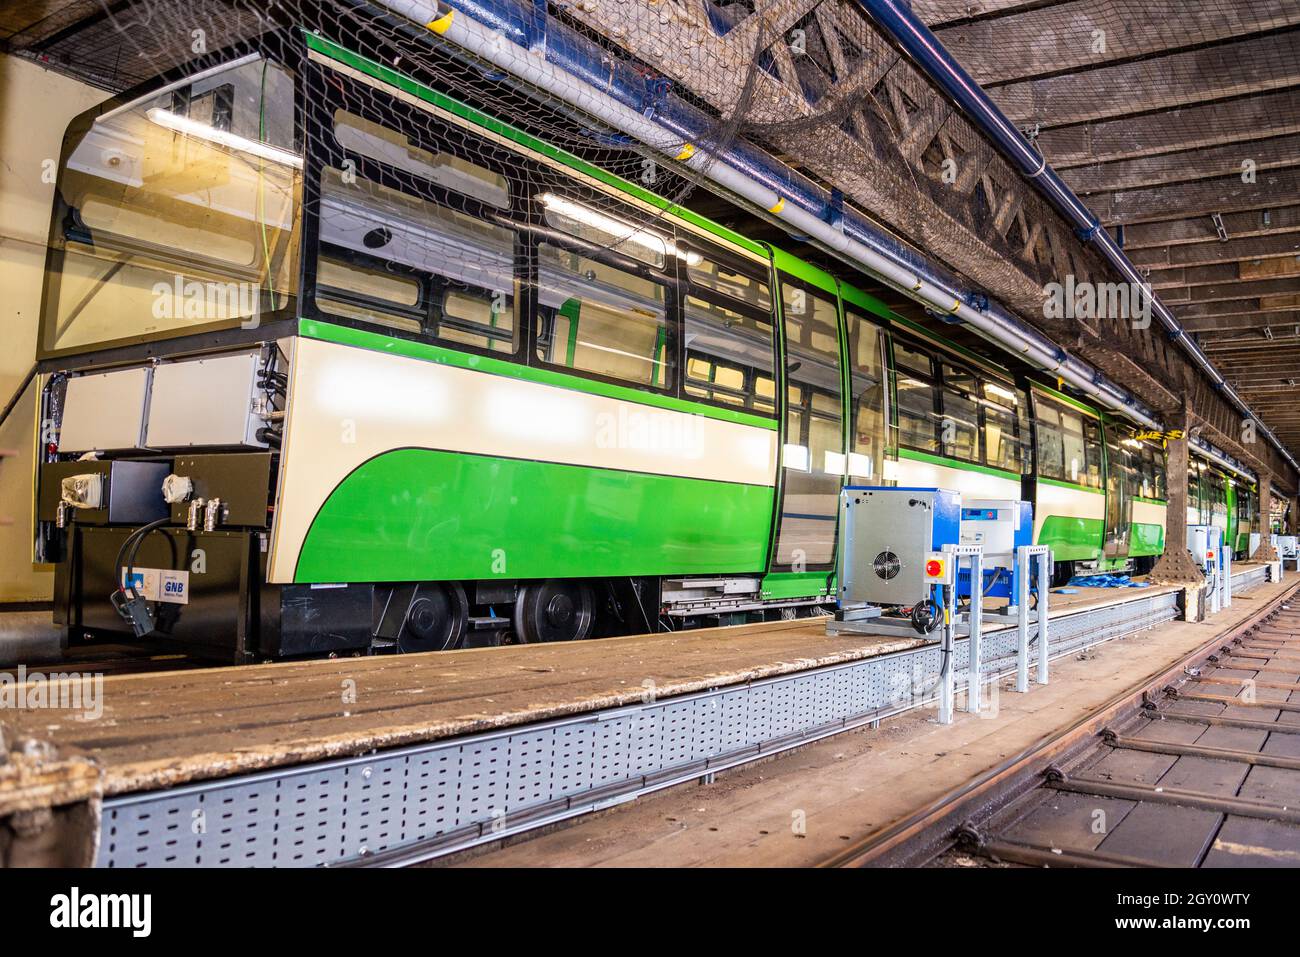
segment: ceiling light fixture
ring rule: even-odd
[[[194,120],[167,110],[155,107],[148,110],[147,115],[150,121],[169,130],[202,139],[230,149],[250,154],[269,161],[301,169],[303,165],[302,157],[281,148],[248,139]]]

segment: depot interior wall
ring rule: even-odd
[[[0,344],[0,409],[6,404],[34,361],[48,226],[54,187],[46,174],[46,161],[57,162],[63,132],[71,118],[108,97],[105,92],[44,69],[28,60],[0,54],[0,291]],[[51,567],[34,565],[30,562],[33,431],[36,389],[29,386],[17,407],[0,426],[0,449],[17,453],[0,460],[0,602],[46,601],[51,597],[53,574]]]

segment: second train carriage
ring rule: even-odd
[[[126,575],[148,602],[147,629],[201,652],[239,660],[391,647],[407,650],[459,647],[477,634],[533,641],[672,627],[734,614],[791,614],[832,600],[838,490],[846,481],[953,487],[970,496],[1032,500],[1036,541],[1052,545],[1062,580],[1080,566],[1147,566],[1164,546],[1164,453],[1122,423],[1043,383],[1016,376],[894,312],[879,299],[781,250],[754,242],[400,73],[311,34],[286,34],[264,48],[79,117],[67,131],[58,183],[44,309],[37,558],[56,562],[56,616],[74,636],[127,630],[108,599]],[[1207,504],[1215,521],[1239,519],[1208,468]]]

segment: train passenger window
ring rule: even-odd
[[[189,80],[70,128],[58,178],[53,242],[44,312],[43,350],[65,350],[138,337],[160,338],[232,326],[296,306],[302,157],[295,133],[293,74],[259,56],[195,75]],[[161,297],[157,291],[185,286],[185,296]]]
[[[941,442],[944,456],[970,462],[979,462],[978,425],[978,408],[974,400],[962,393],[946,390],[943,395],[943,407],[941,427]]]
[[[1095,488],[1102,488],[1102,441],[1100,425],[1096,420],[1085,417],[1084,422],[1085,444],[1085,468],[1079,483]]]
[[[455,342],[472,345],[487,351],[502,351],[513,354],[515,344],[513,304],[508,297],[448,288],[443,294],[438,327],[442,337]]]
[[[699,290],[709,290],[757,310],[770,314],[771,306],[770,290],[766,279],[766,270],[759,267],[745,268],[738,263],[723,261],[725,257],[717,257],[700,247],[681,242],[679,260],[686,264],[686,277],[693,288]]]
[[[941,365],[945,387],[958,390],[969,396],[976,395],[978,388],[975,373],[954,366],[944,361]]]
[[[347,261],[342,256],[324,253],[319,257],[317,266],[318,302],[322,308],[334,314],[417,333],[422,329],[421,285],[417,279],[407,275],[395,274],[377,265],[367,265],[356,256]]]
[[[743,370],[698,358],[687,356],[686,367],[685,391],[688,395],[708,399],[728,405],[741,406],[746,405],[746,376]]]
[[[671,389],[674,361],[669,336],[667,286],[548,243],[538,245],[538,304],[540,316],[537,347],[538,358],[550,364],[597,374],[640,386]]]
[[[515,232],[502,226],[339,169],[326,168],[321,179],[320,247],[316,299],[321,310],[371,321],[434,338],[514,354],[519,342],[514,315],[515,283]],[[394,309],[394,299],[378,287],[375,267],[419,281],[426,291],[421,313]]]
[[[1211,515],[1215,517],[1226,517],[1227,510],[1226,503],[1226,489],[1225,478],[1220,472],[1207,470],[1208,485],[1210,496]]]
[[[1087,460],[1085,452],[1084,417],[1080,413],[1062,408],[1060,413],[1063,455],[1066,472],[1065,480],[1079,484],[1087,484]]]
[[[675,246],[655,230],[642,226],[557,193],[545,192],[537,197],[546,223],[581,240],[639,261],[658,269],[664,268],[670,248],[675,252]]]
[[[767,284],[760,278],[766,275],[766,266],[745,262],[725,263],[709,249],[694,245],[678,249],[678,261],[686,265],[686,288],[683,295],[684,336],[686,361],[684,390],[687,395],[770,414],[773,410],[772,389],[774,365],[773,325]],[[766,383],[767,396],[759,394],[760,383]]]
[[[1095,488],[1101,488],[1101,437],[1099,423],[1072,408],[1035,394],[1038,450],[1038,472],[1040,476]]]
[[[1035,395],[1037,434],[1037,468],[1040,476],[1059,480],[1065,479],[1064,446],[1059,408]]]
[[[1139,471],[1140,488],[1134,493],[1143,498],[1161,500],[1165,499],[1164,474],[1164,452],[1146,442],[1140,442],[1140,452],[1135,455],[1135,464]]]
[[[1142,444],[1131,439],[1124,439],[1117,442],[1122,455],[1125,471],[1126,494],[1130,497],[1149,497],[1145,490],[1149,485],[1146,475]]]
[[[938,432],[939,416],[936,410],[936,389],[932,383],[905,374],[900,371],[896,379],[897,414],[898,422],[898,441],[900,446],[933,453],[939,452]]]
[[[874,480],[882,476],[885,441],[885,381],[881,330],[875,323],[850,309],[845,310],[849,344],[849,358],[851,427],[847,471],[852,480]]]
[[[1129,454],[1133,468],[1131,475],[1133,480],[1130,492],[1133,496],[1149,499],[1154,497],[1152,452],[1150,446],[1138,441]]]
[[[948,457],[969,462],[980,462],[979,441],[979,408],[975,399],[976,381],[974,374],[946,363],[942,363],[943,380],[940,434],[942,453]]]
[[[984,382],[982,386],[983,397],[985,465],[1022,473],[1028,470],[1027,443],[1024,439],[1028,432],[1022,416],[1021,399],[1017,391],[998,383]]]
[[[928,378],[933,376],[932,363],[931,357],[926,353],[905,344],[895,338],[893,344],[894,361],[896,366],[922,375]]]
[[[833,562],[839,490],[846,467],[842,428],[838,301],[789,282],[782,282],[781,293],[785,332],[788,389],[782,510],[777,536],[775,561],[778,565],[811,569],[829,568]]]
[[[509,184],[505,176],[449,153],[426,150],[412,143],[407,135],[366,119],[348,111],[340,109],[334,113],[334,136],[341,147],[350,152],[373,159],[388,166],[504,210],[510,206]]]

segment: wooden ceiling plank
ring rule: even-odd
[[[976,81],[985,86],[1070,71],[1084,70],[1108,63],[1277,30],[1300,23],[1300,6],[1292,0],[1254,0],[1247,4],[1189,4],[1181,0],[1152,0],[1117,11],[1112,0],[1077,0],[978,22],[942,28],[934,32],[947,48],[960,57],[966,69]],[[1103,31],[1104,49],[1098,41],[1098,31]]]
[[[1038,137],[1037,144],[1058,171],[1094,163],[1114,161],[1300,132],[1300,90],[1288,89],[1234,100],[1217,102],[1143,117],[1140,122],[1122,119],[1045,131]]]
[[[1170,55],[997,87],[988,92],[1010,120],[1021,126],[1037,125],[1042,129],[1178,108],[1300,85],[1300,29]]]

